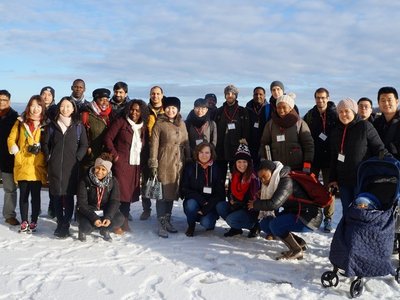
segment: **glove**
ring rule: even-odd
[[[303,165],[303,172],[307,173],[308,174],[312,173],[311,172],[311,163],[309,162],[304,162]]]
[[[151,168],[150,170],[150,174],[152,178],[158,177],[157,176],[157,168]]]

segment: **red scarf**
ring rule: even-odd
[[[232,175],[231,188],[231,192],[232,194],[237,200],[242,201],[244,200],[244,197],[248,190],[250,185],[251,180],[251,176],[248,181],[244,181],[243,176],[240,172],[234,171]]]

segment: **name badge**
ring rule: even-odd
[[[198,145],[203,142],[203,139],[198,139],[194,142],[196,142],[196,145]]]
[[[203,193],[210,194],[212,193],[212,188],[210,187],[204,187],[203,189]]]
[[[104,215],[104,214],[103,210],[95,210],[96,215],[100,217],[103,217]]]
[[[322,132],[319,136],[320,139],[324,141],[327,139],[327,135],[323,133]]]
[[[285,135],[277,135],[277,142],[284,142],[285,140]]]
[[[230,130],[234,130],[235,128],[235,123],[228,123],[228,129]]]
[[[338,156],[338,161],[344,162],[345,160],[345,156],[343,154],[339,153]]]
[[[257,122],[255,123],[254,124],[254,128],[259,128],[259,123]]]

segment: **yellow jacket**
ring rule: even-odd
[[[159,116],[164,114],[164,110],[161,106],[160,110],[156,111],[158,110],[154,109],[151,103],[148,104],[149,112],[150,112],[147,125],[149,134],[151,137],[152,129],[158,117]]]
[[[37,155],[28,152],[28,146],[31,146],[35,144],[40,144],[41,134],[43,134],[43,128],[41,125],[32,132],[31,132],[28,125],[19,117],[15,123],[9,135],[7,142],[9,152],[15,155],[14,166],[14,181],[16,182],[25,180],[26,181],[40,181],[45,185],[47,181],[47,169],[45,157],[41,149]]]

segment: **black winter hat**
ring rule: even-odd
[[[92,94],[94,100],[98,99],[99,98],[105,97],[110,98],[111,91],[105,88],[97,88],[99,89],[95,89]]]
[[[240,144],[235,154],[234,159],[235,163],[238,160],[242,159],[244,160],[251,161],[251,156],[250,151],[247,145],[245,144]]]
[[[50,86],[45,86],[47,87],[43,87],[40,92],[40,94],[41,96],[44,91],[48,91],[52,94],[53,98],[54,101],[55,99],[55,92],[54,88],[53,88]]]
[[[216,104],[217,102],[217,98],[215,94],[211,93],[207,94],[206,94],[204,98],[207,100],[209,98],[215,99],[214,100]]]
[[[180,111],[181,107],[181,102],[179,98],[175,97],[167,97],[163,98],[163,109],[165,110],[166,107],[170,106],[174,106],[178,108],[178,111]]]
[[[205,99],[201,98],[197,98],[199,99],[196,99],[194,103],[194,107],[207,107],[207,103]]]

